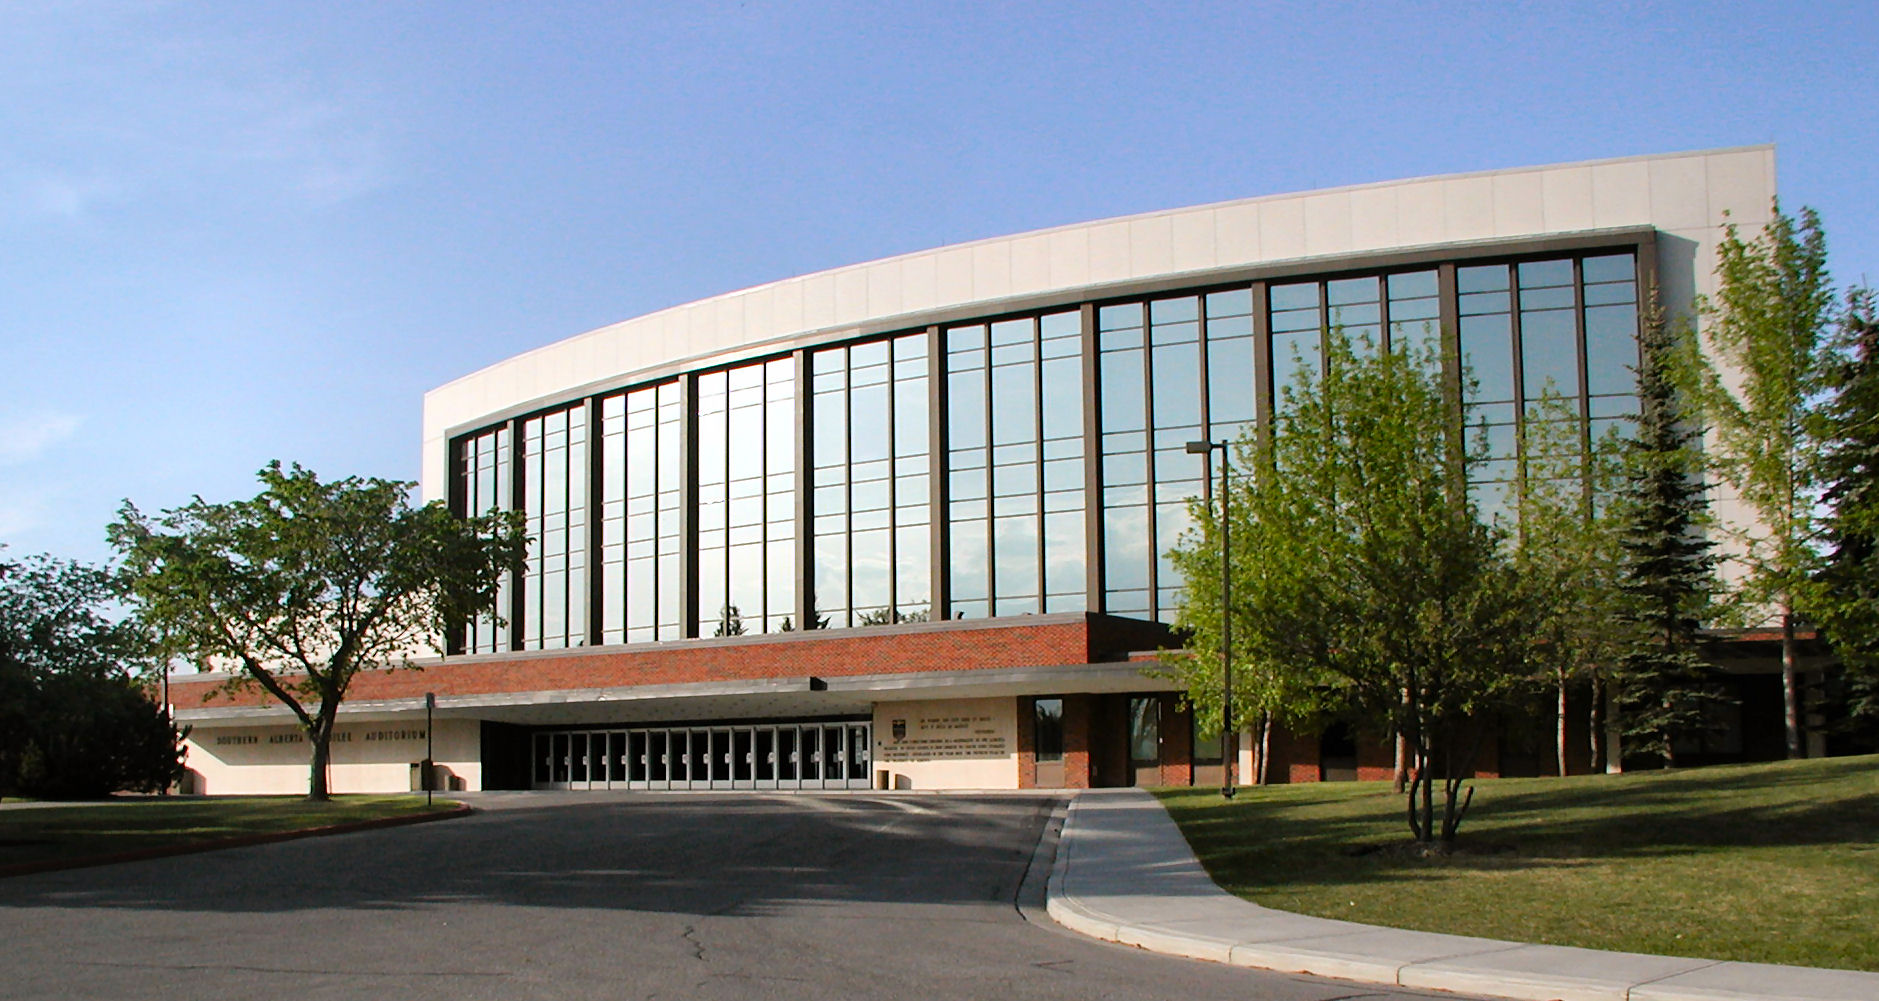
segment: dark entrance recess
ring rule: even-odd
[[[496,722],[482,721],[480,735],[483,788],[487,790],[525,790],[530,788],[530,731],[523,727]]]
[[[1326,727],[1320,738],[1320,781],[1355,781],[1357,777],[1357,746],[1354,734],[1348,725],[1341,722],[1334,722]]]
[[[1060,788],[1065,784],[1063,716],[1064,704],[1063,698],[1039,698],[1034,700],[1034,716],[1035,786],[1041,788]]]
[[[1149,786],[1162,784],[1161,769],[1161,734],[1160,730],[1161,698],[1153,695],[1132,697],[1129,701],[1129,785]]]

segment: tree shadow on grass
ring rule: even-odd
[[[1871,845],[1879,825],[1879,758],[1806,763],[1809,767],[1764,766],[1562,780],[1518,780],[1510,787],[1493,780],[1482,781],[1453,856],[1426,858],[1387,849],[1408,842],[1404,797],[1381,790],[1276,791],[1229,804],[1175,796],[1167,804],[1210,871],[1237,888],[1359,884],[1421,878],[1442,870],[1514,871],[1581,867],[1597,860],[1664,858],[1720,849],[1795,846]]]

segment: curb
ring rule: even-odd
[[[1102,898],[1123,901],[1117,909],[1152,915],[1147,921],[1089,905],[1066,891],[1067,876],[1078,853],[1078,816],[1088,802],[1081,795],[1071,801],[1047,888],[1046,910],[1053,920],[1077,933],[1155,952],[1282,973],[1330,977],[1374,984],[1541,1001],[1874,1001],[1879,998],[1879,973],[1663,956],[1523,943],[1386,928],[1292,914],[1244,901],[1213,886],[1207,900],[1193,899],[1180,917],[1164,904],[1140,909],[1158,895],[1152,887],[1120,892],[1112,885]],[[1212,908],[1209,928],[1240,923],[1239,935],[1229,926],[1225,936],[1191,932],[1203,907]],[[1197,863],[1183,840],[1166,846],[1170,864]],[[1224,907],[1235,913],[1224,922],[1218,920]]]
[[[0,865],[0,878],[155,859],[306,838],[327,836],[457,818],[475,812],[469,804],[459,803],[452,809],[282,831],[240,835],[193,843],[157,846],[108,854]]]

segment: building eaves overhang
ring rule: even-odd
[[[1167,691],[1177,687],[1171,680],[1146,672],[1142,662],[1102,662],[819,678],[812,676],[786,678],[465,695],[438,695],[435,714],[439,719],[473,719],[541,726],[619,725],[773,719],[806,719],[869,714],[877,703],[1050,695]],[[247,725],[292,725],[295,717],[282,705],[248,705],[178,710],[177,722],[207,728]],[[347,701],[340,709],[340,722],[407,721],[424,716],[426,706],[421,698]]]

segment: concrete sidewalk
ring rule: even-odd
[[[1392,929],[1271,910],[1220,891],[1201,867],[1174,822],[1152,796],[1135,788],[1083,791],[1071,802],[1047,890],[1048,912],[1059,923],[1085,934],[1155,951],[1244,966],[1420,988],[1543,1001],[1744,1001],[1751,999],[1793,999],[1797,1001],[1879,1001],[1879,974],[1623,953]]]

